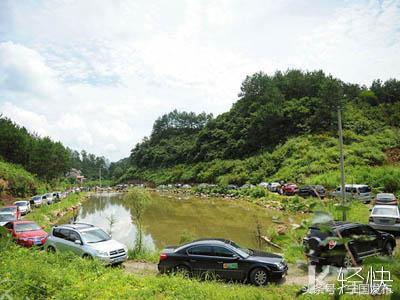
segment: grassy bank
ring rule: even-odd
[[[26,219],[34,221],[47,230],[49,230],[51,226],[55,224],[57,220],[63,217],[68,213],[72,214],[73,208],[77,209],[82,201],[85,199],[86,195],[85,193],[76,194],[72,193],[66,197],[66,198],[59,202],[55,203],[51,205],[44,205],[38,208],[35,208],[31,213],[26,216]]]

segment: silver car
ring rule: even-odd
[[[4,226],[7,223],[11,221],[15,221],[17,220],[14,214],[9,212],[0,212],[0,226]]]
[[[13,202],[15,203],[13,204],[17,206],[19,211],[20,211],[22,215],[24,215],[28,214],[31,210],[30,202],[26,200],[23,200],[19,201]]]
[[[369,218],[369,225],[375,229],[385,231],[400,231],[400,215],[398,206],[392,205],[394,206],[384,205],[377,205],[373,207],[371,214]]]
[[[48,206],[49,205],[54,203],[55,202],[54,200],[53,193],[48,193],[44,195],[43,194],[43,199],[44,197],[47,201]]]
[[[101,229],[90,224],[78,223],[70,224],[55,226],[52,230],[45,244],[45,249],[50,252],[62,252],[67,251],[72,252],[83,258],[96,258],[108,265],[111,264],[118,264],[127,260],[128,256],[128,248],[123,244],[114,240],[105,232]]]
[[[345,189],[346,197],[349,199],[353,199],[358,200],[365,203],[370,202],[372,198],[371,188],[367,185],[363,184],[347,184],[345,185]],[[337,188],[333,193],[332,191],[332,196],[335,198],[340,198],[342,195],[341,191],[341,187],[337,187]]]
[[[39,195],[38,195],[31,197],[30,203],[35,207],[40,207],[43,203],[44,205],[44,201],[43,196]]]

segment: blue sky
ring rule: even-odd
[[[400,1],[246,1],[224,0],[202,1],[166,1],[94,0],[14,1],[0,0],[0,112],[40,135],[47,135],[75,149],[81,149],[116,160],[128,155],[131,148],[151,131],[152,124],[159,115],[175,109],[218,114],[229,109],[236,100],[240,85],[245,76],[261,70],[269,73],[290,68],[299,68],[307,70],[321,69],[346,81],[369,85],[373,79],[400,78]]]

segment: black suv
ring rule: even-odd
[[[322,200],[326,195],[326,191],[324,187],[320,185],[308,185],[300,188],[298,192],[298,195],[304,197],[310,196],[315,197],[320,197]]]
[[[278,281],[286,275],[288,269],[287,265],[282,256],[274,254],[244,248],[231,241],[223,239],[204,239],[191,242],[178,247],[168,247],[163,250],[160,256],[158,267],[160,273],[181,272],[190,275],[202,276],[205,274],[214,274],[217,278],[227,280],[244,281],[248,280],[255,285],[264,285],[271,281]]]
[[[332,265],[348,267],[352,267],[352,261],[351,256],[346,249],[344,241],[347,241],[349,249],[357,263],[361,262],[365,258],[369,256],[381,254],[391,256],[396,245],[396,241],[393,235],[388,233],[378,231],[367,225],[362,224],[337,221],[323,224],[315,224],[310,227],[307,235],[303,240],[303,244],[306,256],[309,258],[311,263],[318,265]]]

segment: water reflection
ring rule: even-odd
[[[143,218],[145,246],[149,249],[161,248],[167,245],[174,245],[178,244],[183,234],[194,239],[209,237],[215,237],[231,239],[247,247],[257,247],[255,235],[257,219],[265,233],[272,224],[272,218],[280,218],[286,221],[290,216],[285,216],[282,212],[274,210],[268,210],[242,200],[208,199],[192,197],[188,198],[182,198],[152,194],[152,201]],[[76,221],[93,224],[109,232],[110,217],[114,215],[116,222],[111,229],[113,238],[133,248],[137,232],[131,216],[129,205],[121,201],[122,194],[102,194],[92,197],[83,204],[76,217]],[[297,222],[301,216],[291,216]]]

